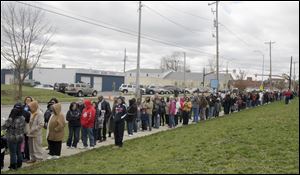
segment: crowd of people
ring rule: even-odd
[[[10,169],[17,169],[21,167],[23,162],[32,163],[43,160],[42,135],[42,130],[45,129],[48,146],[49,155],[48,159],[56,159],[60,157],[61,153],[62,144],[64,140],[64,128],[68,125],[69,132],[66,144],[68,149],[76,149],[81,138],[83,145],[82,149],[93,149],[97,143],[103,142],[114,134],[115,145],[114,148],[119,148],[123,146],[123,139],[125,128],[125,122],[127,127],[127,132],[130,137],[140,131],[144,132],[153,128],[157,129],[168,124],[168,128],[173,128],[182,123],[182,125],[188,125],[190,120],[195,123],[218,117],[223,107],[224,115],[247,108],[250,108],[285,99],[285,103],[288,104],[295,94],[290,91],[285,92],[258,92],[220,93],[207,95],[195,93],[189,96],[185,95],[181,97],[176,96],[162,97],[157,94],[153,96],[146,96],[143,101],[142,98],[135,98],[129,99],[129,103],[125,103],[125,97],[115,97],[112,105],[101,96],[99,96],[97,101],[84,100],[82,99],[78,102],[72,102],[66,115],[62,114],[61,105],[57,98],[52,98],[48,103],[45,113],[43,114],[39,108],[38,102],[31,97],[26,97],[23,103],[16,103],[11,111],[10,115],[1,128],[1,170],[3,166],[4,153],[5,147],[9,147],[10,157]],[[4,138],[2,130],[7,131]]]

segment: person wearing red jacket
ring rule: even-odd
[[[284,92],[285,100],[285,104],[288,104],[291,96],[292,94],[290,90]]]
[[[90,149],[93,149],[95,144],[94,139],[93,130],[95,118],[96,113],[95,109],[92,105],[91,101],[89,100],[84,100],[85,107],[82,112],[81,118],[82,134],[82,138],[84,149],[87,149],[88,147],[87,141],[87,137],[89,137],[90,147]]]

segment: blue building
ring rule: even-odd
[[[41,82],[41,84],[49,84],[53,85],[55,83],[72,83],[83,82],[87,83],[91,85],[98,91],[109,91],[118,90],[119,86],[124,82],[124,74],[119,72],[104,71],[98,70],[89,69],[69,68],[61,67],[63,68],[54,68],[36,67],[30,74],[27,78],[30,79]],[[1,69],[1,84],[11,84],[12,80],[14,76],[12,71],[8,69]]]

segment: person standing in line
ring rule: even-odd
[[[96,113],[95,109],[92,105],[90,100],[84,100],[85,107],[83,110],[81,117],[82,135],[83,144],[83,148],[81,149],[88,149],[87,138],[89,138],[90,145],[90,149],[93,149],[94,147],[94,139],[93,130],[95,118]]]
[[[104,116],[103,126],[102,133],[102,138],[100,133],[100,135],[101,139],[99,140],[104,141],[106,141],[106,137],[108,122],[111,115],[111,108],[109,102],[106,101],[102,95],[98,96],[98,109],[101,113],[102,114],[103,112]]]
[[[152,118],[153,104],[152,99],[151,101],[150,97],[146,97],[144,102],[143,105],[146,110],[146,112],[149,118],[148,121],[149,132],[150,131],[152,130]]]
[[[117,100],[117,104],[115,107],[114,112],[113,116],[114,115],[115,128],[114,132],[115,142],[115,147],[113,148],[121,148],[123,145],[124,128],[125,126],[125,118],[127,114],[125,103],[122,97],[119,97]]]
[[[174,119],[176,114],[176,101],[173,96],[170,97],[169,110],[169,128],[173,128],[175,127],[175,123]]]
[[[198,96],[195,92],[191,98],[192,106],[193,118],[193,122],[198,123],[199,113],[200,101]]]
[[[109,118],[109,126],[108,131],[109,129],[109,133],[108,137],[111,137],[111,135],[114,131],[114,115],[112,114],[115,114],[115,111],[114,111],[117,104],[117,97],[114,97],[113,100],[112,111]]]
[[[35,101],[30,102],[29,105],[28,105],[31,112],[31,116],[30,118],[28,131],[27,135],[29,139],[29,147],[30,157],[30,161],[25,162],[27,163],[34,163],[38,161],[42,161],[43,159],[42,137],[42,129],[44,126],[44,120],[43,115],[39,108],[38,103],[38,102],[34,100]]]
[[[81,112],[80,112],[78,104],[75,102],[72,102],[70,105],[68,113],[67,111],[66,120],[68,121],[69,133],[68,139],[66,145],[67,143],[67,148],[77,148],[77,145],[79,141],[80,128],[81,128],[80,122]]]
[[[25,118],[23,115],[23,107],[21,103],[16,103],[10,113],[9,117],[5,122],[5,123],[1,128],[1,130],[6,130],[6,134],[8,146],[10,154],[10,164],[9,169],[11,169],[15,170],[22,167],[23,157],[21,151],[21,145],[23,141],[24,137],[25,129]]]
[[[139,132],[141,128],[141,113],[142,107],[141,98],[138,98],[137,101],[137,116],[135,122],[134,120],[134,124],[133,129],[136,134],[138,130]]]
[[[182,113],[183,119],[183,125],[188,125],[189,118],[189,114],[191,110],[192,106],[192,102],[191,104],[189,97],[185,97],[185,101],[183,105],[183,109]]]
[[[93,130],[94,140],[94,145],[96,145],[98,140],[99,140],[99,144],[102,140],[101,139],[101,133],[103,126],[104,117],[104,113],[100,113],[102,112],[98,109],[97,103],[98,104],[97,102],[93,102],[92,104],[96,112],[94,126]]]
[[[24,99],[23,111],[25,119],[25,129],[24,140],[22,144],[24,148],[23,153],[22,151],[23,157],[23,162],[26,162],[30,160],[29,149],[28,137],[26,133],[27,130],[28,132],[30,117],[31,115],[30,110],[28,104],[29,106],[29,103],[33,101],[32,97],[28,96]]]
[[[165,107],[165,122],[168,126],[169,124],[169,112],[170,100],[168,96],[166,99],[166,100],[165,104],[166,102]]]
[[[133,136],[133,132],[134,118],[136,118],[137,113],[137,109],[136,100],[135,98],[129,100],[129,107],[127,109],[127,115],[126,119],[127,125],[127,130],[129,137]]]
[[[47,105],[47,109],[44,114],[44,129],[47,129],[48,123],[48,122],[50,118],[53,114],[52,107],[52,105],[58,103],[58,100],[56,98],[52,98],[52,100],[51,98]],[[48,149],[49,151],[49,143],[47,139],[48,145],[47,151]]]
[[[51,108],[52,108],[53,114],[50,118],[48,122],[47,129],[47,135],[46,135],[49,145],[49,154],[50,156],[46,159],[56,159],[60,158],[62,145],[62,142],[64,138],[64,128],[66,123],[65,122],[65,118],[61,111],[61,104],[59,103],[55,103],[57,104],[53,104]]]

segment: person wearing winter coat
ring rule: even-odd
[[[202,95],[200,99],[200,119],[202,116],[202,120],[206,120],[207,114],[206,116],[206,111],[208,104],[208,103],[204,95]]]
[[[137,101],[137,116],[135,121],[134,119],[134,122],[133,129],[136,134],[139,129],[140,131],[141,126],[141,113],[142,107],[141,98],[138,98]]]
[[[30,116],[29,126],[28,130],[27,135],[29,138],[29,147],[30,157],[30,161],[25,162],[27,163],[34,163],[34,162],[43,160],[43,156],[42,139],[42,130],[44,126],[44,120],[43,115],[39,108],[38,103],[37,101],[33,101],[28,104],[31,114],[31,118]]]
[[[200,100],[197,94],[195,92],[191,98],[192,107],[193,117],[193,122],[194,122],[198,123],[199,113]]]
[[[8,119],[6,120],[4,125],[1,128],[1,130],[6,130],[6,136],[9,150],[10,154],[10,164],[9,168],[12,169],[22,168],[23,156],[21,152],[21,145],[23,141],[24,137],[25,129],[25,118],[23,115],[23,107],[21,103],[18,103],[14,105],[13,109],[12,109]]]
[[[169,128],[173,128],[175,127],[175,123],[174,119],[176,114],[176,101],[173,96],[170,97],[169,108]]]
[[[129,136],[133,136],[133,125],[134,119],[136,119],[137,112],[137,108],[136,99],[134,98],[129,100],[129,106],[127,110],[127,115],[126,119],[127,125],[127,131]]]
[[[183,104],[182,117],[183,115],[183,125],[188,125],[189,118],[189,114],[191,110],[192,106],[192,103],[191,103],[189,98],[187,97],[186,96],[185,101]]]
[[[151,97],[146,97],[144,102],[143,103],[143,108],[147,109],[146,110],[146,112],[149,118],[148,121],[149,132],[150,131],[152,130],[152,117],[153,103],[151,99],[149,98]]]
[[[81,120],[82,132],[83,149],[87,149],[88,148],[87,139],[89,138],[90,145],[90,149],[93,149],[95,144],[93,132],[94,125],[96,112],[94,106],[93,108],[92,104],[90,100],[84,100],[85,107],[82,112],[81,116]]]
[[[23,111],[25,119],[25,128],[28,128],[29,126],[30,117],[31,115],[30,110],[28,104],[29,106],[29,103],[33,101],[32,97],[28,96],[24,99]],[[23,144],[24,149],[22,151],[21,149],[23,156],[23,162],[29,161],[30,160],[29,149],[28,137],[26,133],[24,135],[24,140],[22,144]]]
[[[96,145],[98,139],[100,144],[101,141],[102,143],[101,132],[103,128],[104,116],[104,111],[101,115],[101,111],[98,108],[98,103],[94,101],[92,104],[96,112],[94,124],[93,130],[94,140],[94,145]]]
[[[47,139],[49,142],[49,155],[48,159],[55,159],[59,158],[61,154],[62,142],[64,138],[64,128],[66,123],[65,122],[65,118],[61,111],[61,104],[59,103],[55,103],[57,104],[53,104],[51,108],[52,108],[53,113],[50,118],[48,122],[47,129],[47,136],[46,134]]]
[[[160,125],[160,121],[162,110],[162,105],[161,100],[159,96],[156,96],[154,99],[154,103],[153,114],[154,118],[153,116],[154,122],[154,128],[158,129]]]
[[[219,117],[219,114],[221,110],[221,105],[220,98],[217,98],[215,104],[215,116],[213,117]]]
[[[7,140],[4,134],[4,132],[5,131],[1,130],[1,141],[0,146],[1,150],[0,159],[1,167],[1,171],[4,167],[4,162],[6,151],[8,147],[7,142]]]
[[[99,136],[100,136],[100,140],[102,141],[106,141],[106,136],[107,130],[109,123],[109,119],[111,115],[111,108],[109,102],[106,101],[102,95],[101,95],[99,96],[98,97],[98,104],[97,104],[99,112],[104,115],[104,119],[103,123],[102,132],[101,131],[100,129],[100,133],[101,132]],[[101,136],[101,133],[103,134]]]
[[[127,114],[126,106],[125,105],[122,97],[118,97],[117,101],[117,105],[115,106],[114,113],[114,122],[115,128],[114,132],[115,144],[115,148],[121,148],[123,145],[123,139],[125,123],[125,118]]]
[[[67,143],[67,148],[77,148],[77,145],[79,141],[79,137],[81,125],[80,122],[81,112],[80,112],[78,104],[75,102],[72,102],[70,105],[68,113],[67,111],[66,119],[68,122],[69,134],[68,139],[66,145]]]
[[[229,114],[230,110],[231,103],[231,99],[229,94],[227,94],[224,99],[223,103],[224,113],[225,115]]]
[[[164,97],[161,97],[161,109],[160,122],[160,126],[164,126],[165,125],[165,121],[166,109],[165,111],[166,105],[166,100],[165,102]]]
[[[48,103],[47,105],[47,109],[44,114],[44,128],[47,129],[48,122],[50,118],[53,113],[51,106],[54,104],[58,103],[58,100],[56,98],[52,98]]]

